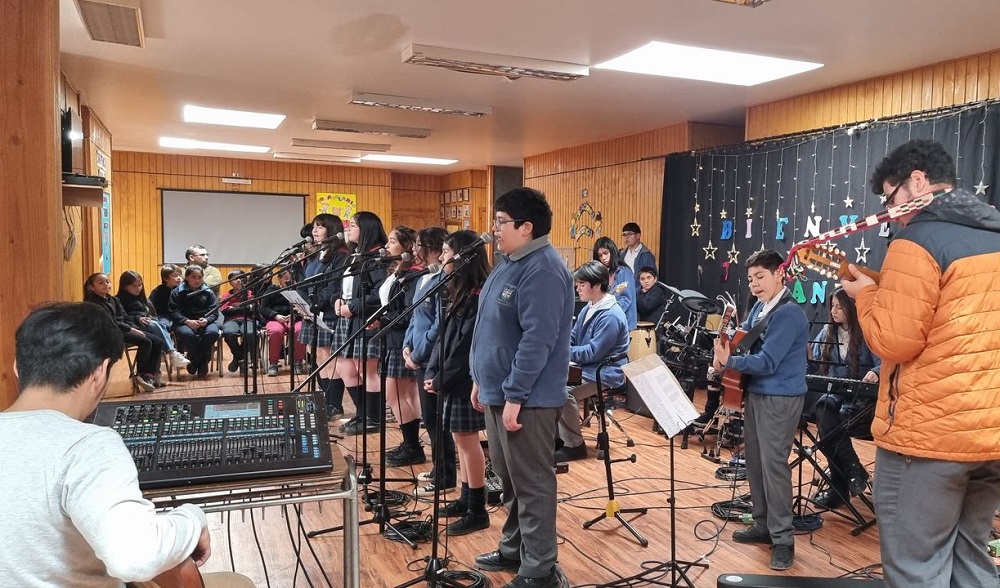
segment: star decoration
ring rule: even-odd
[[[720,212],[720,219],[726,219],[727,217],[727,211],[724,209],[723,208]]]
[[[697,213],[700,211],[700,204],[696,202],[694,206],[694,212]]]
[[[728,253],[728,262],[733,265],[737,265],[739,262],[738,260],[740,252],[735,248],[735,243],[733,243]]]
[[[703,248],[705,255],[705,259],[715,259],[715,254],[718,248],[712,245],[711,239],[707,246]]]
[[[700,236],[700,226],[701,226],[698,222],[697,218],[695,218],[693,223],[690,225],[691,229],[691,236]]]
[[[853,205],[854,199],[852,198],[848,195],[844,200],[845,207],[849,208],[853,208]]]
[[[989,185],[985,184],[983,179],[976,185],[974,187],[976,191],[975,194],[978,195],[985,195]]]
[[[855,248],[857,254],[856,257],[856,263],[863,263],[867,264],[867,255],[871,248],[866,247],[864,238],[862,237],[859,247]]]
[[[749,206],[748,206],[745,212],[745,216],[750,219],[753,215],[753,208]]]

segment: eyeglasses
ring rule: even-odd
[[[510,219],[494,218],[494,227],[501,227],[505,224],[513,222],[515,223],[524,222],[524,219]]]
[[[622,237],[631,237],[636,235],[638,233],[632,232],[623,232],[622,235]]]
[[[906,178],[906,179],[899,183],[886,198],[885,203],[890,206],[893,205],[893,201],[896,195],[904,184],[908,182],[910,178]]]

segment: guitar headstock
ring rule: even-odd
[[[726,303],[722,315],[719,325],[719,335],[724,341],[729,339],[730,333],[732,329],[732,324],[736,319],[736,307],[734,304]]]
[[[848,266],[851,262],[846,258],[846,254],[838,248],[821,244],[816,244],[800,248],[795,253],[797,263],[826,277],[838,280],[851,277]]]

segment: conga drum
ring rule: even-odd
[[[630,333],[631,340],[628,354],[628,358],[630,362],[656,353],[656,347],[655,324],[650,322],[641,321],[637,323],[637,328]]]

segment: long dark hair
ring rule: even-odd
[[[606,249],[610,254],[610,259],[608,267],[610,273],[613,277],[619,266],[626,265],[615,242],[610,238],[605,236],[597,239],[593,248],[593,260],[601,261],[599,253],[599,249]]]
[[[830,308],[832,309],[833,299],[837,300],[846,316],[846,322],[849,338],[846,361],[849,378],[860,378],[859,370],[860,354],[863,337],[857,314],[855,303],[842,288],[835,288],[829,299]],[[833,347],[839,344],[838,330],[840,326],[833,321],[831,316],[831,323],[824,328],[826,344],[821,346],[819,371],[823,375],[827,375],[829,371]]]
[[[92,294],[91,288],[100,276],[107,276],[102,272],[97,272],[88,276],[85,281],[83,292],[85,300]]]
[[[448,285],[450,301],[449,316],[453,316],[464,310],[473,292],[481,288],[489,275],[490,267],[488,263],[484,245],[480,244],[464,257],[468,259],[474,252],[475,254],[465,267],[452,278]],[[462,230],[451,233],[444,242],[456,254],[464,248],[477,240],[480,235],[470,230]]]
[[[384,247],[387,241],[387,236],[382,221],[376,214],[366,211],[361,211],[356,213],[352,219],[359,228],[359,242],[353,245],[351,252],[364,253],[379,248]]]
[[[313,219],[312,224],[322,226],[327,230],[326,242],[322,246],[322,253],[319,254],[322,260],[328,260],[333,253],[342,249],[345,245],[345,239],[335,237],[336,235],[344,233],[344,225],[339,216],[327,213],[323,213],[316,215]]]
[[[417,239],[417,232],[413,229],[404,225],[399,225],[390,232],[395,233],[397,242],[400,244],[404,254],[412,255],[412,252]],[[388,269],[389,273],[399,276],[415,265],[413,258],[409,260],[399,260],[392,263]]]
[[[143,278],[138,272],[131,270],[126,270],[120,275],[119,280],[117,294],[120,298],[121,293],[126,293],[125,288],[137,282],[143,282]],[[146,304],[147,300],[147,297],[143,283],[137,298]]]

